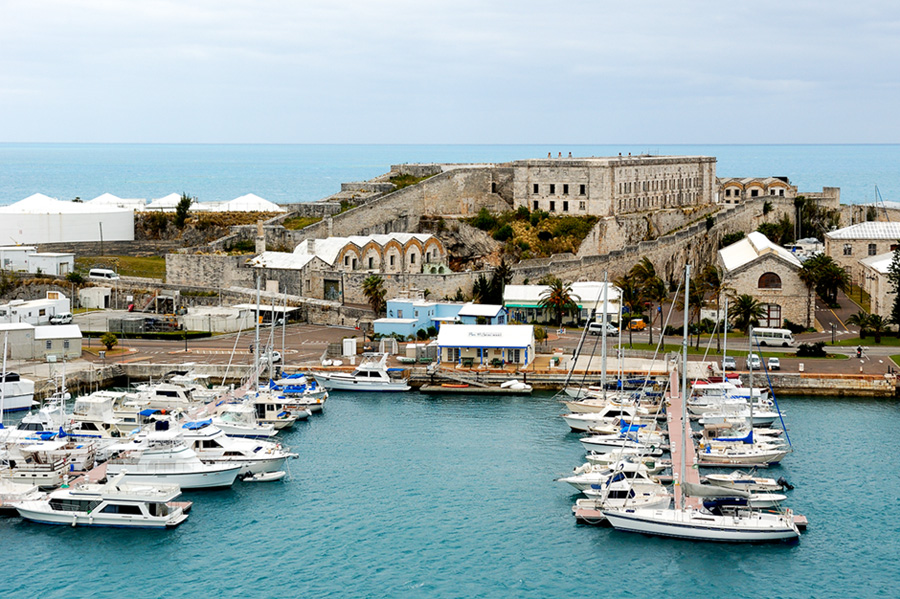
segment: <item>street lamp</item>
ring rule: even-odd
[[[832,322],[831,324],[832,340],[832,345],[836,344],[835,343],[835,323]]]

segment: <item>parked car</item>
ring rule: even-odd
[[[762,370],[762,363],[760,358],[758,354],[752,353],[747,356],[746,363],[747,369],[758,370]]]
[[[781,370],[780,363],[780,359],[777,357],[770,357],[767,362],[767,366],[768,370]]]
[[[58,325],[71,324],[73,321],[73,316],[70,312],[65,312],[56,314],[50,317],[50,325]]]
[[[593,335],[601,335],[603,332],[603,323],[599,322],[593,322],[588,325],[588,332]],[[619,333],[618,328],[611,323],[606,323],[606,332],[607,336],[617,336]]]
[[[282,357],[280,351],[272,351],[271,354],[273,363],[277,363],[281,361]],[[259,356],[259,363],[268,363],[268,351],[263,351]]]
[[[723,371],[726,370],[736,370],[737,367],[735,358],[732,356],[725,356],[722,361],[722,367]]]

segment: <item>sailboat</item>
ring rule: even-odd
[[[749,493],[736,489],[725,489],[693,483],[686,481],[686,444],[690,434],[689,420],[686,416],[686,402],[689,391],[687,380],[688,284],[685,288],[685,315],[680,396],[681,394],[681,450],[679,458],[680,473],[677,483],[682,487],[677,507],[668,509],[608,508],[601,512],[616,530],[702,541],[749,542],[780,541],[797,539],[800,534],[791,510],[787,509],[780,512],[765,512],[749,507]],[[686,495],[696,499],[707,498],[702,507],[686,504]],[[685,266],[685,281],[690,281],[690,265]]]

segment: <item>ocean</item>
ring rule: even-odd
[[[809,529],[796,544],[754,545],[705,544],[650,537],[576,524],[570,510],[575,498],[569,486],[553,480],[582,462],[583,450],[559,416],[561,405],[547,394],[530,398],[486,397],[437,399],[411,392],[394,394],[333,393],[323,413],[289,431],[283,441],[301,456],[290,463],[290,478],[274,484],[237,484],[229,490],[185,494],[196,505],[185,524],[170,532],[75,528],[34,524],[15,518],[0,518],[0,542],[8,553],[0,580],[3,597],[325,597],[669,597],[675,599],[706,597],[895,597],[900,561],[900,526],[895,515],[900,499],[900,474],[894,460],[900,409],[895,401],[859,399],[781,398],[795,451],[782,465],[761,474],[790,481],[789,506],[809,519]]]
[[[251,192],[277,203],[311,202],[339,192],[341,183],[365,180],[389,171],[391,164],[441,162],[457,163],[496,162],[545,157],[548,153],[578,156],[608,156],[631,153],[716,156],[718,176],[729,177],[787,176],[802,191],[820,191],[823,186],[841,187],[843,203],[862,203],[874,201],[876,184],[885,200],[900,200],[900,182],[897,175],[900,164],[900,145],[553,145],[193,145],[117,144],[14,144],[0,144],[0,205],[10,204],[37,192],[61,199],[88,200],[107,192],[125,198],[156,198],[182,191],[203,201],[223,201]]]

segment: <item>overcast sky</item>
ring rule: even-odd
[[[484,143],[856,143],[900,141],[900,66],[900,1],[754,1],[648,0],[636,2],[582,1],[372,0],[268,1],[262,0],[0,0],[0,142]]]

